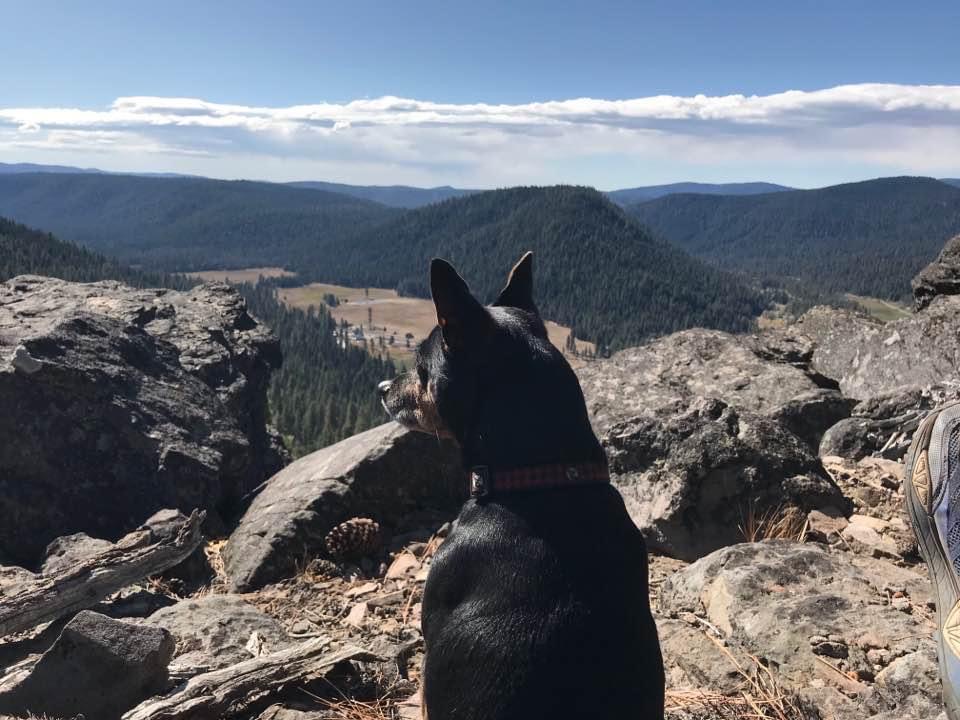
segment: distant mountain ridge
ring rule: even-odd
[[[761,279],[796,282],[817,293],[849,293],[893,299],[909,296],[911,278],[938,254],[948,238],[960,232],[960,188],[931,178],[899,177],[844,184],[816,190],[798,190],[748,196],[673,195],[630,206],[629,212],[657,235],[698,257],[725,269],[745,272]]]
[[[102,174],[105,172],[94,168],[83,168],[68,166],[39,164],[31,163],[0,163],[0,174],[46,173],[69,174]]]
[[[343,194],[397,208],[411,209],[446,200],[486,191],[482,189],[466,189],[449,186],[425,187],[402,185],[361,185],[323,181],[293,181],[279,184]],[[682,182],[632,187],[603,192],[617,204],[625,206],[674,194],[689,193],[716,195],[749,195],[796,190],[792,187],[764,181],[723,183]],[[74,173],[93,174],[128,175],[142,177],[174,177],[199,179],[203,176],[164,172],[115,172],[91,168],[31,163],[0,163],[0,175],[43,172],[47,173],[68,174]],[[942,182],[960,187],[960,178],[942,178]]]
[[[300,181],[286,184],[295,187],[313,189],[339,193],[383,204],[390,207],[410,209],[443,201],[452,198],[461,197],[483,191],[479,190],[460,189],[448,186],[425,188],[399,185],[385,186],[363,186],[317,181]]]
[[[210,180],[201,178],[162,178],[100,174],[25,173],[0,175],[0,214],[110,255],[126,263],[169,271],[250,267],[265,265],[296,265],[315,255],[314,249],[339,236],[360,231],[368,224],[390,219],[399,211],[368,201],[334,193],[290,187],[281,184]]]
[[[749,195],[788,191],[795,188],[767,182],[754,182],[717,184],[690,182],[681,182],[671,184],[644,186],[610,191],[605,194],[612,200],[620,205],[625,206],[674,194],[689,193],[716,195]]]

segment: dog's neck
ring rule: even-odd
[[[506,380],[499,378],[491,382],[481,384],[472,417],[468,418],[460,438],[464,465],[468,469],[480,465],[503,469],[562,463],[605,462],[605,454],[591,427],[581,389],[573,371],[564,362]]]

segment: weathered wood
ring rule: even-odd
[[[123,715],[123,720],[201,720],[222,718],[241,711],[252,703],[262,701],[292,684],[309,681],[324,676],[338,664],[348,660],[373,661],[380,658],[356,647],[348,647],[324,654],[324,649],[329,643],[329,639],[317,638],[301,644],[242,662],[226,668],[195,676],[178,690],[166,696],[147,700]]]
[[[4,593],[0,593],[0,637],[29,629],[37,625],[90,608],[113,593],[147,577],[164,571],[180,563],[198,547],[202,538],[200,527],[204,514],[195,510],[175,535],[153,542],[151,532],[147,529],[139,530],[127,535],[107,550],[53,575],[37,575],[34,579],[6,588]]]

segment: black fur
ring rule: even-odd
[[[542,719],[655,720],[663,719],[664,676],[656,628],[649,609],[646,548],[617,491],[610,485],[497,495],[465,504],[454,528],[434,558],[423,598],[422,620],[425,642],[424,701],[430,720],[538,720]],[[584,399],[577,378],[561,353],[550,344],[531,297],[532,278],[529,255],[519,262],[499,300],[527,307],[490,307],[478,313],[452,267],[431,268],[440,325],[418,348],[416,370],[393,385],[429,387],[446,432],[460,442],[466,468],[477,464],[508,468],[554,463],[597,462],[605,454],[590,426]],[[396,416],[401,401],[383,389],[385,406]]]

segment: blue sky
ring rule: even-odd
[[[121,170],[167,170],[229,177],[324,179],[366,183],[454,184],[487,187],[525,182],[573,182],[612,187],[684,180],[725,181],[766,179],[805,187],[886,174],[960,175],[960,45],[960,2],[678,2],[307,2],[163,2],[0,2],[5,27],[0,76],[0,160],[82,164]],[[597,102],[545,109],[535,104],[584,98]],[[612,106],[604,101],[632,101],[636,106]],[[204,114],[210,121],[183,120]]]

